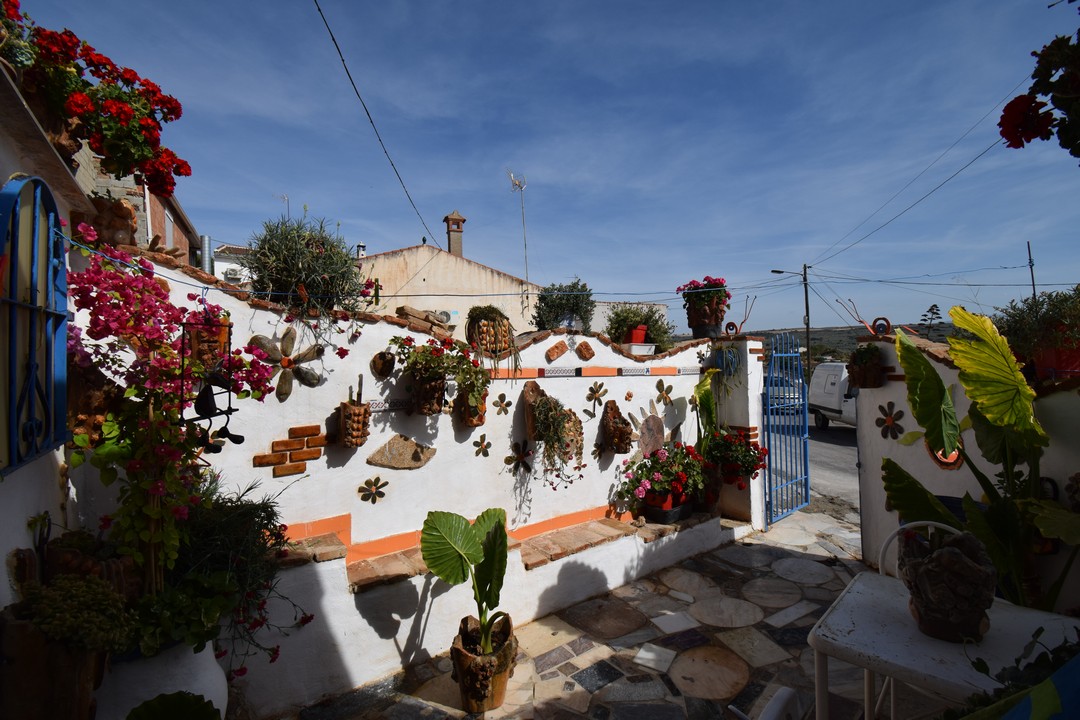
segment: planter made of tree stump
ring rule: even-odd
[[[106,661],[106,653],[73,648],[47,637],[28,620],[18,619],[10,608],[5,608],[0,616],[0,716],[6,720],[92,720],[95,716],[94,691],[101,685]]]
[[[339,405],[338,412],[339,428],[341,444],[347,448],[356,448],[364,445],[370,433],[369,429],[371,413],[371,403],[359,403],[343,402]]]
[[[436,415],[442,412],[445,401],[446,380],[443,376],[436,378],[414,378],[412,386],[412,392],[414,403],[414,408],[417,413],[427,416]]]
[[[691,300],[686,308],[687,322],[695,339],[702,338],[717,338],[724,335],[724,319],[726,311],[724,303],[716,297],[705,302],[696,302]]]
[[[951,642],[980,641],[989,629],[989,618],[986,612],[994,600],[997,577],[995,568],[983,545],[974,535],[966,532],[947,536],[936,549],[931,547],[925,536],[909,530],[899,537],[899,576],[911,593],[909,609],[921,632],[931,637]]]
[[[884,370],[880,364],[847,364],[849,386],[867,389],[881,388],[884,384]]]
[[[203,369],[208,371],[218,367],[230,352],[230,333],[231,325],[225,325],[218,327],[211,327],[203,325],[189,325],[188,332],[191,348],[191,356],[201,365]]]
[[[457,394],[454,404],[454,409],[459,420],[464,427],[479,427],[484,425],[486,420],[486,401],[489,393],[485,390],[481,397],[479,404],[475,407],[470,405],[467,391],[462,390]]]
[[[450,652],[453,667],[452,676],[459,686],[463,710],[468,713],[482,713],[500,707],[504,701],[508,680],[512,676],[518,650],[518,642],[513,630],[511,618],[507,614],[495,622],[492,631],[492,645],[494,652],[485,655],[480,652],[479,620],[471,616],[462,619]]]

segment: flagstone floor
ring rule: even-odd
[[[521,649],[503,706],[482,716],[486,719],[557,720],[582,717],[597,720],[644,720],[738,718],[728,705],[755,719],[780,687],[793,688],[804,713],[813,707],[814,654],[807,646],[808,631],[855,574],[867,568],[861,563],[859,525],[826,514],[801,511],[781,521],[768,531],[682,562],[657,573],[516,629]],[[442,655],[409,670],[397,690],[367,688],[303,710],[297,720],[366,720],[378,718],[464,718],[448,656]],[[833,718],[861,717],[862,671],[834,660],[829,663]],[[904,697],[905,710],[929,711],[935,707],[919,695]]]

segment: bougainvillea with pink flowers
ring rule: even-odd
[[[172,567],[185,536],[184,525],[191,507],[204,501],[200,485],[205,465],[200,458],[210,440],[198,424],[182,418],[182,411],[191,406],[211,371],[226,379],[237,397],[265,398],[273,368],[262,361],[261,351],[252,346],[223,355],[217,368],[204,367],[190,351],[183,323],[196,322],[202,327],[222,328],[230,321],[221,308],[194,294],[187,297],[196,304],[191,308],[177,307],[155,277],[153,265],[144,259],[136,260],[119,250],[104,245],[90,256],[88,268],[68,274],[69,298],[76,309],[87,314],[84,332],[72,334],[68,342],[81,362],[95,365],[123,388],[123,402],[102,423],[100,440],[92,443],[89,434],[76,435],[73,465],[81,464],[87,449],[105,484],[120,482],[118,510],[102,521],[124,554],[131,555],[146,572],[148,592],[160,590],[165,569]],[[85,223],[78,228],[84,240],[92,241],[97,234]]]

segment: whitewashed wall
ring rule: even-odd
[[[278,494],[283,521],[291,525],[348,514],[353,544],[419,531],[429,509],[450,510],[472,518],[490,506],[505,508],[512,529],[608,505],[613,487],[620,481],[624,455],[604,454],[599,461],[589,455],[598,436],[602,402],[595,406],[585,398],[594,383],[603,383],[603,401],[616,400],[624,414],[661,416],[666,432],[694,443],[698,424],[688,402],[710,350],[704,342],[667,357],[639,361],[620,355],[595,337],[558,333],[521,351],[521,368],[571,376],[538,378],[541,387],[577,413],[585,427],[585,477],[555,491],[543,482],[537,456],[533,475],[515,477],[504,462],[513,442],[524,439],[523,381],[495,380],[490,387],[486,425],[463,429],[447,414],[427,418],[395,409],[407,396],[399,367],[389,380],[377,380],[368,366],[372,355],[387,348],[390,337],[410,332],[383,320],[359,326],[361,338],[350,344],[348,331],[331,337],[350,353],[341,359],[332,347],[308,366],[325,377],[316,389],[296,384],[288,400],[239,401],[229,429],[247,438],[242,445],[227,444],[220,454],[207,456],[231,487],[242,487],[256,479],[265,493]],[[273,665],[255,659],[240,684],[256,718],[278,717],[327,696],[385,677],[403,667],[447,650],[461,617],[474,611],[471,590],[464,586],[449,589],[429,575],[378,587],[357,595],[349,594],[344,559],[282,571],[282,591],[318,617],[313,624],[289,636],[269,640],[282,643],[281,659]],[[716,520],[647,544],[631,535],[525,573],[518,550],[512,551],[501,606],[520,624],[600,593],[751,531],[749,526]],[[270,452],[272,441],[286,438],[291,427],[326,423],[363,377],[363,400],[375,404],[370,438],[361,449],[330,447],[300,475],[273,479],[271,468],[252,467],[252,456]],[[730,382],[733,392],[721,402],[721,421],[748,426],[760,426],[762,372],[760,340],[733,342],[742,360],[739,375]],[[207,299],[227,307],[234,324],[233,346],[243,346],[254,333],[278,339],[288,326],[276,312],[258,310],[211,287]],[[398,432],[437,450],[428,465],[414,471],[369,466],[367,458]],[[82,466],[76,473],[82,521],[92,525],[111,500]],[[187,294],[203,288],[178,271],[158,267],[178,305],[190,306]],[[388,482],[386,497],[374,505],[361,500],[357,489],[375,475]],[[576,369],[622,368],[626,375],[578,378]],[[549,363],[544,352],[561,341],[571,346],[563,356]],[[574,350],[586,341],[597,354],[586,363]],[[305,329],[293,354],[301,352],[316,339]],[[512,403],[507,414],[499,415],[495,402],[502,393]],[[656,376],[643,374],[658,367],[680,369],[680,374]],[[492,442],[488,457],[477,455],[476,441]],[[658,400],[658,381],[673,402]],[[760,481],[745,496],[760,496]],[[764,511],[753,507],[758,528]]]
[[[899,421],[905,432],[920,430],[908,407],[906,383],[893,379],[880,388],[859,390],[857,438],[858,438],[860,503],[863,556],[875,565],[881,543],[898,525],[897,513],[885,510],[886,497],[881,478],[882,458],[889,457],[919,480],[932,492],[939,495],[962,496],[969,492],[975,500],[982,497],[982,489],[966,465],[954,470],[943,470],[932,460],[923,443],[905,447],[896,440],[883,437],[875,420],[883,416],[881,409],[891,402],[905,414]],[[1080,470],[1080,447],[1074,442],[1076,423],[1080,415],[1080,398],[1075,391],[1055,393],[1037,400],[1035,406],[1036,415],[1051,439],[1041,462],[1041,475],[1054,479],[1062,489],[1069,476]],[[931,362],[947,387],[953,386],[952,397],[959,417],[965,417],[971,404],[960,388],[957,369],[931,358]],[[1058,603],[1058,609],[1073,607],[1080,601],[1080,567],[1074,567],[1069,582]],[[962,436],[966,448],[980,470],[992,476],[1000,468],[986,462],[979,453],[972,431],[968,430]],[[892,341],[882,340],[877,342],[883,354],[883,364],[897,369],[897,373],[902,373]],[[1039,558],[1038,562],[1050,568],[1058,566],[1063,559],[1064,551],[1058,556]],[[892,568],[894,560],[886,561],[886,567]]]

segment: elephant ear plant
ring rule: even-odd
[[[934,520],[972,533],[983,542],[998,572],[1000,590],[1009,602],[1052,609],[1080,548],[1080,513],[1043,497],[1039,458],[1050,440],[1034,414],[1034,391],[1028,386],[1007,343],[989,319],[955,306],[949,313],[956,327],[968,333],[966,337],[948,337],[952,358],[959,370],[959,382],[971,405],[967,417],[958,418],[950,391],[928,360],[902,332],[897,331],[896,350],[906,377],[908,402],[923,431],[906,434],[901,441],[909,445],[924,438],[929,450],[943,457],[959,455],[977,480],[985,499],[979,504],[968,494],[962,499],[965,518],[961,520],[910,474],[889,458],[883,458],[884,486],[891,504],[906,521]],[[1060,539],[1073,548],[1059,576],[1041,598],[1024,575],[1039,534],[1048,539]],[[972,429],[976,445],[985,460],[998,468],[990,475],[975,466],[960,434]]]
[[[504,612],[489,613],[498,605],[507,563],[506,512],[500,508],[490,508],[482,513],[472,525],[462,515],[441,511],[430,511],[424,523],[421,535],[422,556],[430,571],[447,584],[457,585],[471,579],[480,629],[480,648],[483,655],[492,653],[492,627],[500,617],[507,616]]]

